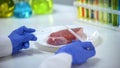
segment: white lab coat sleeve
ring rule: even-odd
[[[11,55],[12,51],[12,44],[9,38],[7,37],[2,37],[4,36],[0,37],[0,57],[2,57],[6,56]]]
[[[51,57],[50,57],[41,63],[40,67],[38,68],[71,68],[72,60],[72,56],[66,53],[59,53],[61,54],[57,54]]]

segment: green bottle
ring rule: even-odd
[[[13,0],[0,0],[0,17],[3,18],[9,17],[13,15],[14,8],[14,4]]]
[[[53,9],[53,0],[29,0],[30,6],[31,4],[32,9],[35,14],[47,14],[52,13]]]
[[[112,14],[112,25],[114,26],[118,26],[119,25],[118,22],[118,15],[116,14]],[[111,9],[116,10],[118,10],[118,0],[111,0]]]

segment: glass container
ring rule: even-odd
[[[14,8],[14,4],[13,0],[0,0],[0,16],[1,18],[8,17],[12,16],[13,14]]]

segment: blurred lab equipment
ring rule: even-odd
[[[4,18],[9,17],[13,15],[14,8],[14,4],[13,0],[0,0],[0,17],[2,18],[6,17]]]
[[[30,6],[31,4],[32,9],[35,14],[47,14],[52,13],[53,9],[53,0],[29,0]]]

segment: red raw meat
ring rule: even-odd
[[[70,33],[72,32],[70,32],[66,29],[62,30],[59,31],[55,32],[54,32],[50,34],[48,39],[47,42],[48,44],[55,45],[62,45],[72,42],[72,40],[76,40],[76,37],[72,34]],[[72,30],[80,36],[82,36],[84,38],[87,36],[82,34],[85,34],[83,32],[83,28],[73,28]]]

